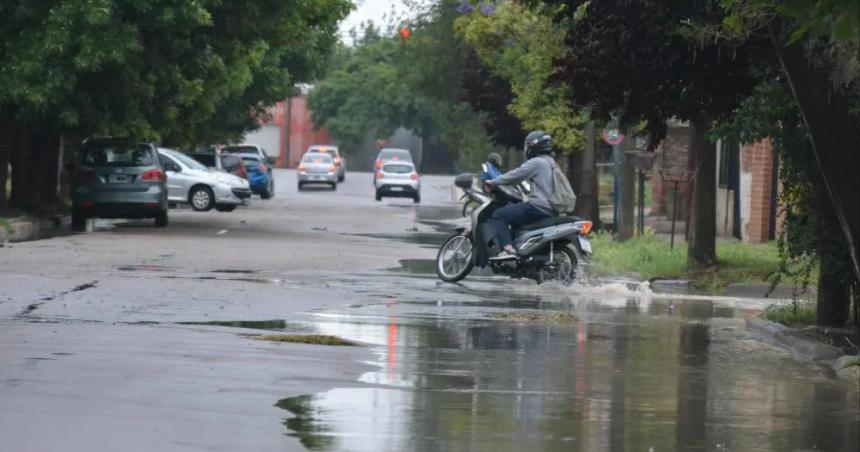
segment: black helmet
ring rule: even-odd
[[[525,158],[527,160],[542,154],[551,154],[553,151],[553,145],[551,136],[543,131],[534,131],[528,134],[525,140],[523,149]]]
[[[488,162],[492,164],[497,168],[501,168],[502,166],[502,157],[499,153],[493,152],[488,155],[487,160]]]

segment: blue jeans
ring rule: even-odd
[[[504,247],[513,244],[511,228],[527,225],[533,223],[549,218],[550,215],[538,209],[526,202],[522,202],[501,208],[494,211],[491,217],[490,222],[495,229],[500,242],[500,246]]]

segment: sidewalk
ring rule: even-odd
[[[67,216],[56,216],[52,218],[44,219],[39,219],[23,216],[10,218],[0,217],[0,247],[9,242],[22,242],[70,234],[70,218]]]

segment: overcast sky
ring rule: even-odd
[[[346,42],[348,39],[348,31],[353,27],[358,28],[361,23],[367,21],[372,21],[380,26],[384,25],[383,15],[388,14],[391,10],[393,5],[396,9],[398,15],[403,13],[405,9],[400,0],[354,0],[357,6],[355,10],[341,23],[340,28],[342,39]]]

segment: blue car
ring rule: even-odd
[[[274,196],[274,181],[272,170],[262,156],[255,154],[251,154],[241,153],[243,154],[235,154],[240,157],[245,168],[252,193],[260,195],[262,199],[268,199]]]

